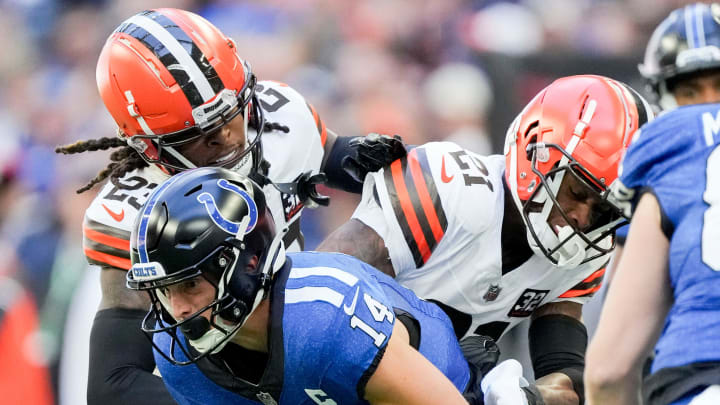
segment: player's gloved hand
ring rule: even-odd
[[[309,171],[302,174],[294,181],[297,182],[297,194],[299,199],[309,208],[316,208],[319,206],[328,206],[330,201],[330,197],[318,193],[316,186],[319,184],[323,184],[328,180],[324,173],[311,174]]]
[[[376,171],[405,156],[407,151],[401,137],[398,135],[389,136],[375,133],[371,133],[363,137],[356,137],[350,140],[349,144],[354,150],[353,154],[343,158],[341,162],[343,169],[357,181],[362,183],[368,172]]]
[[[528,401],[525,393],[522,388],[530,385],[522,375],[522,366],[517,360],[509,359],[500,363],[487,374],[483,379],[481,383],[481,387],[484,394],[484,401],[485,405],[528,405]]]
[[[319,184],[324,184],[327,180],[325,173],[320,173],[312,174],[311,170],[298,176],[293,182],[287,183],[273,183],[274,187],[281,192],[290,195],[297,195],[298,199],[308,208],[316,208],[320,206],[325,206],[329,205],[330,197],[320,194],[315,187]]]
[[[461,340],[459,344],[470,369],[470,381],[463,395],[470,405],[483,405],[483,393],[481,387],[481,382],[484,376],[496,365],[499,358],[500,352],[498,347],[492,338],[480,335],[471,335]]]

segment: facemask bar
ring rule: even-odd
[[[230,161],[221,163],[223,167],[233,167],[249,154],[253,153],[253,165],[251,172],[257,171],[262,154],[261,147],[261,138],[265,121],[265,117],[255,94],[256,77],[251,73],[243,88],[234,95],[231,90],[223,89],[214,100],[205,105],[196,108],[193,112],[193,116],[198,124],[175,132],[158,135],[137,134],[127,139],[128,144],[137,150],[146,162],[162,166],[173,171],[183,171],[197,167],[176,150],[177,147],[194,142],[198,139],[212,135],[240,114],[245,114],[245,133],[248,138],[248,118],[253,120],[257,133],[255,137],[247,143],[244,151]],[[148,146],[143,140],[149,140],[157,147],[157,158],[150,158],[145,152]],[[212,114],[199,114],[195,112],[212,107],[219,110]],[[251,112],[247,110],[249,105]]]
[[[243,324],[236,324],[230,328],[226,325],[221,325],[217,319],[223,311],[237,302],[230,296],[220,296],[216,282],[207,278],[201,269],[210,261],[217,260],[231,249],[227,244],[222,244],[202,260],[194,265],[157,280],[137,281],[132,279],[132,272],[128,272],[128,287],[139,290],[148,290],[152,304],[141,325],[142,330],[158,352],[167,360],[176,365],[188,365],[196,362],[215,350],[208,350],[202,353],[190,348],[189,341],[182,332],[178,333],[181,328],[201,316],[205,312],[211,309],[209,324],[226,336],[214,346],[221,347],[229,341]],[[207,305],[180,322],[170,322],[167,320],[174,320],[169,311],[170,307],[169,301],[159,289],[165,288],[201,276],[216,287],[216,298]],[[167,333],[171,339],[171,347],[168,354],[161,350],[153,341],[153,336],[158,333]],[[236,265],[237,257],[225,257],[226,264],[220,268],[221,274],[227,272],[228,267]],[[187,360],[180,360],[178,356],[179,349]]]
[[[149,291],[152,304],[151,310],[146,314],[141,326],[145,335],[152,343],[156,351],[172,364],[182,366],[194,363],[214,352],[216,347],[223,347],[237,332],[243,324],[236,324],[228,329],[226,325],[222,325],[218,322],[219,314],[229,304],[224,304],[222,299],[216,299],[181,322],[171,323],[166,319],[174,319],[164,307],[158,293],[154,290]],[[224,338],[215,344],[215,348],[202,352],[197,351],[190,345],[189,340],[180,330],[183,326],[188,324],[199,317],[208,310],[212,311],[209,322],[211,327],[223,334]],[[153,340],[153,336],[158,333],[166,333],[170,336],[171,342],[170,348],[167,353],[159,348]],[[180,360],[180,352],[186,360]]]
[[[612,251],[615,245],[614,237],[609,248],[603,248],[600,244],[606,237],[612,235],[616,229],[627,223],[627,219],[620,208],[608,199],[611,194],[608,187],[599,179],[587,170],[560,146],[556,144],[541,143],[532,145],[528,149],[532,153],[531,166],[533,173],[539,177],[539,184],[532,193],[529,199],[523,203],[522,214],[529,231],[539,248],[552,263],[557,265],[558,261],[553,255],[559,252],[562,247],[577,235],[586,243],[585,251],[593,250],[597,253],[584,258],[580,264],[589,262]],[[615,218],[611,218],[607,224],[599,224],[591,228],[586,232],[576,227],[567,215],[556,199],[556,194],[551,188],[550,178],[564,176],[562,172],[568,172],[574,176],[599,195],[600,199],[599,204],[607,204]],[[538,211],[534,208],[538,205],[534,201],[540,190],[544,190],[547,196],[568,225],[572,228],[572,232],[564,236],[555,247],[549,249],[544,246],[534,227],[529,215]],[[567,164],[551,169],[547,174],[543,174],[538,168],[538,153],[541,148],[551,148],[560,151],[567,160]],[[546,150],[540,153],[550,153]]]

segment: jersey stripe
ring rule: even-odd
[[[290,279],[296,279],[314,276],[321,276],[334,278],[351,287],[357,283],[358,279],[356,276],[336,268],[328,267],[312,267],[308,268],[293,268],[289,276]]]
[[[570,298],[584,296],[590,296],[600,289],[602,285],[603,276],[605,272],[605,266],[599,270],[596,271],[566,292],[559,296],[559,298]]]
[[[324,147],[326,142],[327,136],[327,130],[324,124],[320,118],[319,115],[312,105],[306,102],[306,104],[311,113],[312,114],[316,124],[319,135],[320,134],[322,147]]]
[[[418,268],[425,264],[443,236],[447,228],[447,220],[434,181],[432,177],[425,150],[421,148],[414,148],[405,158],[393,162],[384,174],[390,200],[406,241],[412,253],[415,264]]]
[[[106,245],[113,248],[123,250],[129,253],[130,245],[129,240],[122,239],[93,230],[85,226],[83,230],[85,238],[103,245]]]
[[[339,308],[344,299],[344,296],[338,292],[327,287],[304,287],[296,289],[286,288],[285,293],[285,303],[288,304],[307,302],[321,301],[329,303],[338,308]]]
[[[430,174],[431,173],[427,159],[426,152],[423,148],[419,151],[415,149],[411,152],[411,156],[417,154],[417,159],[411,159],[408,161],[416,185],[424,213],[430,225],[434,239],[438,242],[441,240],[447,227],[447,221],[439,199],[437,191],[434,186],[434,182]],[[432,185],[432,190],[428,190],[428,184]]]
[[[424,256],[429,253],[429,247],[427,241],[423,235],[406,186],[403,174],[404,169],[406,165],[406,159],[397,160],[391,164],[389,174],[386,170],[386,183],[394,188],[389,194],[397,218],[400,224],[406,241],[412,253],[416,267],[420,267],[425,263]]]
[[[84,251],[89,263],[104,266],[108,266],[126,270],[131,267],[130,260],[130,232],[121,230],[98,222],[85,217],[83,228],[83,233],[84,237],[83,244]]]
[[[115,256],[108,254],[96,251],[91,249],[85,248],[84,251],[89,263],[92,264],[107,267],[107,266],[116,268],[124,270],[129,270],[131,266],[131,261],[128,257],[124,258]]]

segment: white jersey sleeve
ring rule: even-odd
[[[448,230],[455,236],[465,235],[471,238],[490,226],[497,215],[490,209],[483,209],[481,202],[494,199],[496,185],[488,179],[485,164],[478,156],[450,142],[427,143],[410,151],[407,157],[396,161],[389,167],[374,173],[369,173],[366,178],[361,202],[353,216],[374,229],[385,240],[397,276],[409,270],[423,269],[436,250],[451,257],[453,249],[438,249],[456,241],[448,241]]]
[[[132,171],[126,174],[115,183],[108,181],[99,192],[86,211],[83,226],[83,245],[85,256],[90,264],[126,270],[130,268],[130,236],[136,218],[142,206],[154,188],[169,177],[154,165],[145,168]]]
[[[261,81],[256,86],[256,91],[267,122],[276,123],[288,128],[288,133],[281,130],[265,131],[262,142],[264,158],[270,163],[269,176],[274,182],[289,182],[293,180],[299,175],[307,171],[319,172],[324,153],[324,147],[327,136],[327,129],[314,108],[296,91],[285,84],[272,81]]]

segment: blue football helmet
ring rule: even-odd
[[[673,82],[687,75],[710,69],[720,69],[720,4],[716,3],[711,4],[695,3],[672,11],[670,15],[660,23],[653,33],[647,45],[643,63],[638,66],[640,73],[648,82],[649,87],[656,98],[655,102],[663,109],[670,109],[678,106],[672,92]]]
[[[178,365],[191,364],[209,354],[218,352],[230,341],[269,290],[273,274],[286,262],[281,233],[276,235],[275,225],[260,186],[238,173],[223,168],[209,167],[185,171],[169,179],[158,187],[149,197],[136,221],[131,237],[131,252],[132,266],[127,275],[127,288],[149,291],[152,305],[142,324],[142,329],[150,338],[157,333],[168,333],[173,340],[168,354],[155,347],[169,361]],[[193,314],[182,319],[174,319],[166,288],[201,276],[216,288],[214,300]],[[202,315],[209,313],[209,319]]]

